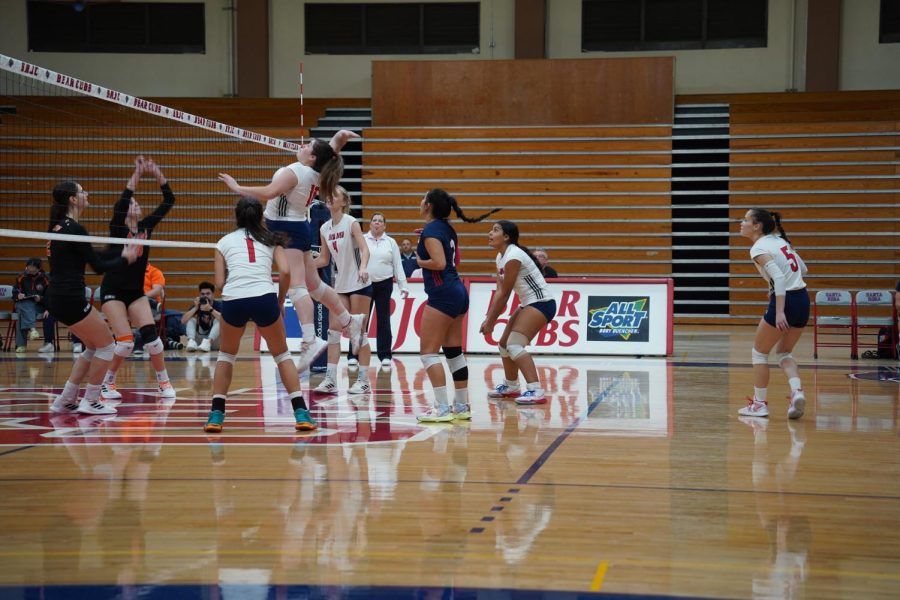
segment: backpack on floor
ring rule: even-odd
[[[877,358],[892,358],[894,357],[892,345],[895,336],[894,327],[883,327],[879,329],[878,336]]]

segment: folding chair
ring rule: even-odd
[[[890,345],[892,358],[897,359],[897,344],[896,333],[897,313],[893,296],[893,290],[862,290],[857,292],[855,297],[856,311],[856,319],[855,326],[857,334],[857,348],[865,347],[878,349],[878,333],[881,328],[888,328],[893,332]],[[873,341],[860,342],[860,332],[867,330],[874,335],[865,338]]]
[[[6,300],[11,302],[10,310],[4,310],[0,311],[0,325],[6,321],[7,327],[2,344],[2,350],[5,351],[9,350],[15,339],[15,330],[18,320],[18,316],[14,309],[15,305],[13,297],[13,291],[14,287],[10,285],[0,285],[0,301]]]
[[[818,348],[823,347],[849,347],[852,360],[858,358],[855,312],[856,308],[853,296],[846,290],[832,290],[820,290],[815,294],[813,304],[814,358],[818,358]],[[848,307],[846,312],[841,308],[842,314],[834,314],[835,307]],[[823,336],[829,337],[825,340],[819,338]]]

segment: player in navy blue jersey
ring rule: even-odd
[[[453,196],[441,189],[432,189],[424,197],[420,205],[420,213],[426,223],[420,235],[417,251],[417,264],[422,269],[425,292],[429,299],[422,313],[420,343],[421,359],[434,390],[434,407],[428,412],[417,417],[421,422],[445,422],[471,419],[468,399],[468,371],[465,357],[462,352],[463,320],[469,305],[468,294],[457,272],[460,256],[457,234],[448,219],[452,209],[460,219],[466,222],[478,222],[500,209],[495,209],[476,218],[469,218],[464,215]],[[453,408],[449,403],[444,370],[437,355],[441,347],[454,381],[455,392]]]
[[[86,348],[78,357],[63,391],[52,403],[51,412],[58,413],[115,414],[117,410],[100,402],[100,386],[109,361],[113,356],[115,344],[107,324],[86,298],[84,271],[87,263],[99,274],[134,263],[137,255],[136,247],[126,244],[118,254],[108,257],[100,257],[87,242],[67,241],[54,239],[47,244],[51,272],[48,299],[49,312],[54,318],[68,326],[70,330],[81,339]],[[81,214],[89,205],[88,194],[77,182],[65,181],[54,187],[49,226],[50,233],[87,236],[87,231],[77,222]],[[88,383],[84,397],[78,403],[77,396],[80,384],[87,374]]]
[[[100,293],[101,309],[106,316],[116,339],[115,355],[104,378],[101,396],[106,400],[123,398],[115,385],[116,373],[121,364],[131,353],[134,347],[133,327],[139,331],[144,348],[149,354],[150,361],[156,373],[158,392],[163,398],[174,399],[176,394],[169,380],[163,357],[164,341],[160,339],[149,302],[144,293],[144,279],[150,252],[150,246],[138,246],[138,257],[133,265],[108,273],[103,277]],[[150,239],[154,229],[174,205],[175,197],[165,177],[153,160],[138,156],[134,161],[135,169],[114,208],[109,227],[111,237],[127,239]],[[163,197],[162,201],[150,215],[142,218],[142,208],[133,195],[143,174],[148,174],[156,179]]]

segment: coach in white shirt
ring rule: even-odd
[[[400,258],[400,250],[395,240],[385,234],[386,222],[383,213],[374,213],[371,219],[369,231],[364,235],[369,249],[370,259],[368,265],[369,274],[373,289],[373,305],[376,311],[377,355],[384,369],[389,370],[391,365],[393,338],[390,321],[390,301],[393,289],[393,278],[397,278],[402,299],[408,296],[407,282]]]

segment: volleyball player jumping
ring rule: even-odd
[[[130,355],[134,347],[133,327],[137,329],[155,371],[160,396],[169,399],[176,398],[176,393],[169,380],[163,357],[164,344],[158,333],[148,298],[144,294],[144,279],[150,251],[149,246],[137,246],[138,259],[131,266],[104,274],[100,291],[101,309],[106,316],[116,340],[115,354],[103,381],[102,398],[109,400],[123,397],[115,385],[116,374],[124,359]],[[152,159],[145,160],[143,156],[136,156],[135,168],[113,210],[113,215],[110,221],[110,237],[130,239],[149,239],[154,229],[174,205],[175,197],[164,175]],[[144,172],[156,178],[164,199],[149,216],[142,218],[142,208],[133,195]]]
[[[268,231],[263,221],[263,208],[259,201],[251,197],[242,197],[235,207],[236,230],[220,239],[217,244],[215,255],[215,283],[223,298],[220,346],[213,382],[212,407],[204,430],[209,433],[221,433],[225,415],[227,394],[232,380],[233,368],[247,322],[252,319],[265,340],[278,368],[282,382],[290,396],[295,419],[295,429],[301,431],[315,430],[317,426],[310,416],[300,388],[298,372],[287,347],[282,312],[282,307],[291,282],[290,270],[283,245],[285,236]],[[272,263],[277,266],[280,276],[277,296],[272,288]]]
[[[57,413],[116,414],[116,409],[101,402],[99,398],[101,383],[108,364],[114,354],[115,343],[106,322],[86,298],[84,271],[88,262],[98,274],[134,263],[137,256],[136,246],[124,245],[119,256],[108,258],[99,257],[88,242],[52,240],[47,244],[50,267],[50,286],[48,292],[48,309],[53,317],[68,326],[71,331],[81,339],[86,348],[77,358],[62,393],[52,402],[51,411]],[[53,189],[53,202],[50,212],[49,231],[53,233],[87,236],[86,230],[77,222],[81,214],[89,205],[88,194],[77,182],[64,181]],[[86,375],[89,379],[84,396],[79,403],[77,397],[80,385]]]
[[[319,278],[311,252],[311,242],[316,233],[310,230],[308,209],[318,193],[325,202],[333,197],[343,172],[343,161],[339,153],[348,140],[360,137],[355,133],[348,130],[339,130],[328,143],[316,139],[302,146],[297,155],[297,161],[285,167],[279,168],[268,185],[256,187],[241,186],[229,175],[220,172],[219,178],[233,191],[243,196],[250,196],[266,202],[265,215],[267,227],[272,231],[287,233],[290,240],[286,253],[290,265],[292,285],[289,294],[300,321],[303,338],[298,368],[301,372],[327,347],[327,342],[317,337],[313,320],[312,298],[322,303],[334,314],[340,327],[347,330],[353,352],[357,352],[363,334],[366,315],[349,313],[341,302],[336,292]]]
[[[754,396],[748,399],[748,405],[738,411],[741,416],[765,417],[769,415],[767,397],[767,389],[769,381],[769,353],[776,347],[776,360],[787,377],[791,391],[790,403],[787,414],[790,419],[800,418],[804,413],[805,399],[797,364],[790,353],[801,336],[809,318],[810,303],[803,276],[807,271],[806,265],[791,245],[782,225],[780,213],[759,209],[750,209],[740,223],[740,234],[753,241],[750,254],[756,268],[770,284],[770,294],[768,308],[758,325],[752,353]]]
[[[504,311],[511,294],[514,290],[521,304],[508,320],[498,344],[498,350],[503,364],[505,380],[487,395],[492,398],[514,398],[517,404],[546,404],[545,392],[539,381],[534,361],[526,347],[538,332],[555,316],[557,307],[541,271],[540,264],[527,248],[519,245],[519,230],[516,224],[507,220],[500,220],[493,225],[489,234],[488,244],[499,252],[496,258],[497,274],[497,289],[480,330],[483,335],[491,335],[498,318]],[[522,393],[518,379],[518,373],[521,369],[526,381],[526,390]]]

